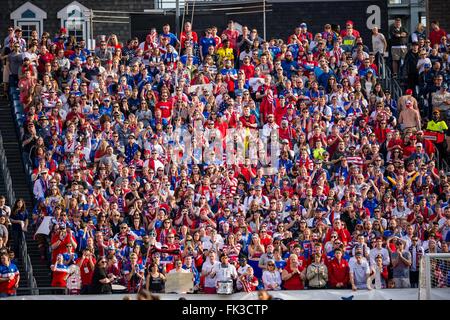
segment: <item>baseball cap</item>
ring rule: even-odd
[[[300,27],[303,28],[307,28],[307,24],[303,22],[303,23],[300,24]]]
[[[405,92],[406,95],[412,95],[413,93],[412,89],[407,89]]]

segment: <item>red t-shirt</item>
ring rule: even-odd
[[[289,278],[290,279],[284,281],[284,288],[287,290],[302,290],[304,289],[304,285],[302,280],[301,279],[300,274],[296,274]],[[297,268],[299,272],[303,271],[306,265],[303,260],[303,259],[299,258],[299,264]],[[293,271],[290,266],[290,263],[288,263],[285,268],[285,269],[288,273],[292,273]]]
[[[62,254],[64,253],[66,249],[66,245],[71,242],[71,235],[74,242],[76,242],[76,241],[72,233],[67,233],[65,238],[64,239],[57,248],[52,250],[52,263],[54,263],[58,254]],[[55,234],[52,236],[51,243],[52,245],[59,241],[59,234]]]
[[[161,101],[156,104],[156,108],[161,110],[161,112],[162,118],[167,119],[171,117],[172,113],[172,104],[170,101],[166,101],[166,102]]]
[[[244,71],[247,80],[248,79],[254,77],[255,68],[254,65],[250,64],[251,65],[242,65],[240,69]]]
[[[80,267],[80,271],[81,281],[82,285],[90,285],[92,281],[92,277],[94,272],[94,268],[91,268],[89,261],[89,259],[81,257],[76,261],[77,265],[81,259],[84,259]],[[93,263],[95,267],[96,261],[95,257],[92,258],[93,262]]]
[[[184,31],[182,32],[181,33],[180,38],[181,48],[184,48],[185,46],[185,42],[187,39],[186,32]],[[193,31],[191,32],[192,40],[194,43],[198,43],[198,36],[196,32]]]
[[[446,37],[447,35],[445,31],[441,27],[438,31],[432,30],[429,35],[429,38],[431,42],[431,46],[433,46],[436,44],[440,44],[441,40],[442,37]]]
[[[244,116],[241,116],[239,119],[240,121],[244,127],[253,128],[250,124],[256,124],[256,117],[253,115],[249,115],[248,117]]]

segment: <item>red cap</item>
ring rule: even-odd
[[[66,34],[67,33],[67,29],[63,27],[61,28],[60,29],[60,33],[62,34]]]
[[[412,95],[413,93],[412,89],[408,89],[405,91],[406,95]]]
[[[351,20],[347,20],[346,24],[349,24],[353,26],[353,21]]]

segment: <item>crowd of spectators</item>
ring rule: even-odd
[[[196,292],[215,293],[220,279],[233,278],[236,291],[337,288],[368,289],[417,287],[420,257],[426,252],[447,252],[450,239],[450,179],[445,171],[437,169],[436,149],[446,153],[449,69],[447,35],[434,21],[432,33],[419,32],[409,35],[397,20],[389,31],[389,40],[374,27],[371,43],[364,43],[352,20],[340,31],[328,24],[313,34],[302,22],[287,39],[263,39],[256,29],[245,26],[238,33],[232,20],[222,32],[213,26],[198,35],[187,21],[179,38],[165,24],[159,32],[153,27],[145,39],[132,38],[122,44],[115,35],[103,38],[94,50],[88,50],[85,39],[70,37],[63,27],[54,39],[45,31],[40,39],[36,32],[25,42],[19,28],[10,27],[2,57],[7,62],[4,82],[20,89],[20,101],[24,107],[22,147],[32,165],[33,192],[36,204],[29,216],[23,201],[15,204],[13,213],[2,213],[0,223],[7,224],[5,217],[17,222],[16,234],[30,226],[35,230],[48,215],[52,217],[50,236],[37,234],[43,260],[50,256],[54,287],[64,287],[71,265],[79,266],[83,293],[111,293],[111,283],[125,286],[130,293],[144,288],[162,293],[168,272],[192,272]],[[378,56],[390,51],[396,72],[401,69],[418,76],[401,98],[395,100],[381,84]],[[423,89],[429,101],[430,112],[424,112]],[[437,142],[426,139],[430,132],[440,138]],[[420,55],[416,64],[411,56]]]

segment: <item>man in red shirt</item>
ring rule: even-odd
[[[224,30],[222,34],[224,34],[226,35],[228,40],[229,40],[230,47],[235,50],[237,49],[237,39],[239,35],[239,33],[234,27],[234,22],[233,20],[229,20],[228,22],[228,26],[226,30]]]
[[[184,29],[180,36],[181,47],[182,51],[185,47],[185,41],[187,40],[188,36],[190,36],[193,42],[197,44],[198,42],[198,36],[196,32],[194,31],[192,31],[192,24],[188,21],[189,22],[185,22]]]
[[[83,250],[82,258],[81,256],[77,261],[77,265],[80,269],[81,281],[82,288],[81,286],[81,294],[85,294],[89,293],[89,288],[92,282],[92,277],[94,272],[96,261],[95,255],[88,249]]]
[[[244,127],[252,129],[256,129],[258,125],[256,121],[256,119],[255,115],[250,114],[250,109],[249,105],[245,105],[243,109],[243,114],[239,119],[243,126]]]
[[[243,60],[243,64],[240,68],[240,70],[243,70],[245,75],[245,78],[248,79],[254,77],[255,70],[255,66],[251,63],[251,60],[249,56],[246,56]]]
[[[245,158],[244,163],[243,165],[240,165],[240,173],[244,176],[246,181],[249,182],[250,182],[251,179],[256,177],[256,168],[252,168],[250,158]]]
[[[355,38],[359,38],[360,37],[360,33],[357,30],[353,29],[353,21],[349,20],[346,23],[346,29],[341,31],[340,35],[342,36],[340,37],[344,37],[350,34],[354,36]]]
[[[440,44],[441,40],[442,37],[446,37],[447,35],[446,31],[445,30],[440,28],[439,23],[438,21],[433,21],[431,24],[431,28],[432,30],[430,31],[429,38],[431,42],[431,47],[432,47],[436,44]]]
[[[351,237],[350,233],[342,224],[341,220],[339,219],[335,219],[333,223],[333,227],[328,229],[325,239],[325,243],[331,240],[331,234],[335,231],[338,235],[339,240],[343,242],[343,243],[345,247],[350,240],[351,242]]]
[[[331,288],[342,289],[348,288],[349,282],[349,268],[348,263],[343,257],[342,248],[336,248],[334,252],[334,258],[329,261],[327,267],[328,269],[329,285]]]
[[[161,111],[161,117],[169,122],[171,122],[170,121],[172,114],[172,105],[171,101],[168,101],[168,94],[167,92],[163,92],[161,95],[161,99],[156,105],[156,109],[162,110]]]
[[[77,246],[77,243],[71,229],[66,230],[66,226],[63,222],[60,226],[59,224],[59,230],[53,235],[51,240],[52,258],[52,263],[55,263],[57,255],[59,254],[63,254],[65,252],[67,243],[68,244],[72,244],[73,249],[75,250]]]

